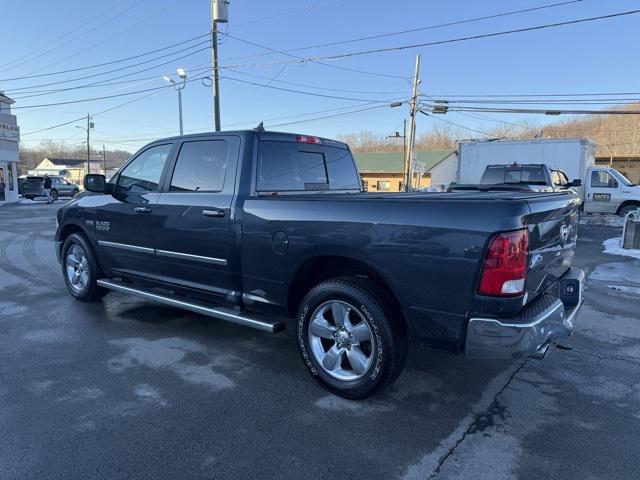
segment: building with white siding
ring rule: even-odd
[[[15,101],[0,92],[0,203],[14,202],[18,200],[18,173],[17,166],[19,157],[18,153],[19,145],[19,128],[17,124],[16,116],[11,114],[11,106]]]

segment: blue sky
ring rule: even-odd
[[[235,38],[221,35],[220,66],[263,64],[222,70],[222,128],[251,128],[264,119],[266,127],[369,107],[364,102],[408,98],[416,52],[422,55],[421,92],[436,96],[459,94],[604,92],[639,91],[640,68],[635,49],[640,42],[640,15],[480,40],[387,53],[365,55],[330,62],[333,67],[313,63],[281,64],[292,59],[243,42],[237,38],[282,50],[426,26],[554,3],[561,0],[460,1],[284,0],[277,2],[232,0],[229,11],[230,22],[224,29]],[[38,85],[96,74],[159,56],[166,51],[122,63],[73,73],[18,80],[3,79],[58,71],[112,61],[168,46],[208,32],[210,19],[209,0],[107,0],[99,2],[72,0],[53,2],[23,0],[3,4],[2,34],[4,39],[0,61],[0,88],[17,99],[14,108],[130,92],[166,85],[161,77],[181,66],[191,72],[211,61],[207,50],[176,60],[181,54],[111,74],[45,87]],[[318,56],[433,41],[606,14],[640,8],[639,1],[609,0],[585,0],[579,3],[501,18],[354,43],[301,51],[295,55]],[[178,133],[176,93],[167,89],[95,117],[94,144],[134,151],[150,139]],[[26,146],[43,139],[65,140],[70,144],[81,143],[84,133],[73,124],[33,135],[29,132],[107,109],[142,96],[138,94],[91,102],[48,107],[15,109]],[[385,108],[279,127],[278,129],[328,136],[366,130],[387,134],[400,129],[408,107]],[[213,130],[211,90],[195,79],[183,90],[185,131],[189,132]],[[117,77],[131,82],[25,98],[18,89],[38,90],[69,87]],[[449,113],[445,119],[481,130],[498,125],[492,121]],[[353,99],[316,97],[246,84],[241,80]],[[528,119],[522,115],[491,115],[492,119],[518,122]],[[419,117],[418,133],[431,128],[437,120]],[[118,77],[169,60],[169,64],[136,74]],[[550,120],[546,117],[528,117],[540,123]],[[342,68],[366,71],[373,75],[350,71]],[[169,51],[194,45],[197,40]]]

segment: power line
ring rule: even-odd
[[[207,41],[203,41],[172,53],[165,54],[146,60],[133,64],[102,72],[70,79],[51,82],[43,84],[27,86],[6,91],[10,93],[27,90],[34,88],[38,88],[75,82],[81,80],[98,77],[112,73],[118,72],[142,65],[190,50],[201,45],[210,43]],[[148,71],[161,66],[183,59],[210,48],[207,46],[187,53],[183,55],[173,58],[166,62],[161,63],[139,70],[105,80],[108,81]]]
[[[421,113],[428,117],[433,118],[438,120],[466,130],[481,134],[490,137],[494,137],[493,135],[488,133],[471,128],[445,119],[434,115],[429,114],[422,110],[417,110]]]
[[[153,17],[162,11],[171,4],[176,2],[178,0],[173,0],[154,12],[145,16],[132,24],[100,41],[92,44],[70,55],[38,69],[33,71],[29,74],[38,72],[72,58],[112,39],[116,37]]]
[[[85,22],[81,25],[40,47],[26,54],[24,54],[19,57],[0,66],[2,68],[6,67],[19,61],[24,60],[32,55],[52,46],[54,44],[72,34],[81,29],[93,21],[99,18],[110,11],[114,9],[118,6],[128,0],[120,0],[120,1]],[[13,67],[9,68],[12,69]]]
[[[450,39],[414,44],[374,49],[323,56],[305,57],[300,57],[302,60],[290,61],[280,61],[265,63],[242,64],[219,67],[220,68],[236,68],[288,64],[306,62],[314,62],[320,60],[334,60],[378,53],[383,53],[448,44],[457,43],[474,40],[497,37],[511,34],[527,32],[578,24],[626,16],[640,13],[640,9],[627,11],[610,14],[567,21],[508,30],[454,38]]]
[[[331,95],[286,88],[244,80],[227,76],[222,78],[226,79],[256,86],[294,93],[302,94],[312,96],[335,99],[344,100],[364,102],[381,103],[388,103],[393,100],[377,100],[347,97]]]
[[[164,86],[146,89],[118,94],[74,100],[36,105],[31,105],[12,107],[12,109],[20,109],[35,108],[55,106],[82,103],[99,100],[114,98],[131,95],[139,93],[163,90],[163,89],[172,88],[172,85],[162,85]],[[207,77],[198,77],[185,81],[190,82],[200,80]]]
[[[529,97],[533,98],[540,97],[577,97],[600,96],[617,96],[640,95],[640,92],[597,92],[577,93],[574,92],[570,93],[557,93],[535,94],[432,94],[428,95],[424,94],[419,94],[422,96],[426,96],[431,99],[436,98],[441,98],[445,99],[450,98],[510,98],[522,98]]]
[[[228,70],[233,72],[239,74],[261,79],[268,80],[272,82],[301,87],[320,90],[349,93],[372,94],[401,94],[406,92],[396,91],[374,91],[352,90],[340,89],[324,87],[320,87],[311,85],[298,83],[279,80],[260,75],[253,74],[229,68]]]
[[[519,10],[505,12],[462,20],[399,31],[362,37],[307,46],[284,50],[281,52],[288,53],[312,49],[346,44],[369,40],[382,38],[435,29],[492,19],[524,13],[563,6],[571,4],[583,2],[585,0],[573,0],[550,4]],[[239,57],[226,58],[225,60],[230,60],[257,57],[266,54],[255,54]]]
[[[119,63],[142,57],[170,49],[193,41],[201,38],[210,36],[210,33],[205,33],[180,42],[176,43],[160,48],[135,55],[106,62],[86,66],[46,73],[16,77],[0,79],[0,82],[4,82],[29,79],[62,74],[81,71]]]
[[[42,57],[58,49],[71,43],[79,38],[86,36],[89,33],[97,29],[115,19],[134,8],[145,0],[138,0],[138,1],[124,10],[111,17],[79,35],[75,36],[63,43],[57,46],[51,48],[31,58],[23,60],[23,61],[16,64],[5,70],[11,70],[26,63],[32,62],[32,61]],[[117,5],[123,2],[119,2]]]
[[[335,65],[328,64],[314,60],[309,60],[310,62],[327,67],[375,76],[391,78],[406,79],[410,77],[366,71]],[[237,37],[227,33],[225,36],[242,42],[251,45],[268,50],[274,53],[280,54],[300,60],[305,61],[307,60],[303,57],[297,56],[281,50],[274,49],[270,47]]]
[[[550,115],[573,114],[580,115],[584,114],[599,115],[640,115],[640,110],[620,110],[616,109],[604,110],[578,110],[574,109],[570,110],[556,109],[535,109],[513,108],[471,107],[460,106],[451,108],[447,111],[456,112],[479,112],[502,113],[541,114]]]

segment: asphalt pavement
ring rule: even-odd
[[[24,202],[0,207],[0,479],[139,478],[271,478],[463,479],[550,478],[566,479],[639,478],[640,463],[640,261],[602,253],[602,241],[620,234],[620,228],[582,225],[575,263],[589,272],[586,301],[572,337],[551,348],[544,361],[472,362],[448,354],[411,350],[407,368],[392,388],[366,401],[349,401],[330,395],[313,382],[298,359],[293,331],[271,335],[112,292],[97,304],[79,303],[67,294],[53,248],[56,209],[63,203]]]

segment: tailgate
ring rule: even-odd
[[[572,263],[576,244],[579,220],[579,198],[573,194],[534,197],[528,200],[531,212],[524,220],[529,232],[529,242],[528,271],[525,286],[529,302],[545,291],[552,285],[568,270]]]

